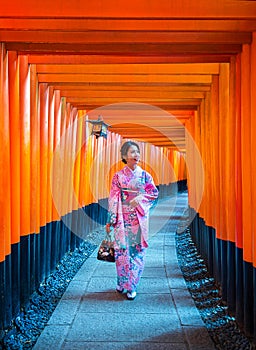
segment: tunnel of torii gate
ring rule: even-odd
[[[83,238],[67,224],[76,218],[76,213],[83,208],[91,219],[85,227],[76,219],[75,228],[89,231],[106,220],[106,204],[112,174],[121,167],[119,149],[125,139],[135,140],[141,147],[143,167],[150,171],[160,191],[160,197],[170,196],[174,184],[181,190],[187,185],[190,211],[195,216],[190,226],[191,233],[214,278],[221,285],[223,298],[248,336],[256,337],[256,193],[256,164],[254,160],[256,143],[256,2],[235,0],[223,1],[186,0],[149,2],[145,0],[125,2],[122,7],[117,1],[36,1],[22,1],[5,1],[0,10],[0,172],[1,186],[0,237],[0,312],[1,328],[6,328],[43,279],[49,275],[66,252],[79,246]],[[100,114],[109,126],[107,138],[91,136],[91,124],[86,120],[96,120]]]

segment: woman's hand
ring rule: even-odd
[[[132,208],[133,208],[137,207],[139,203],[138,202],[136,198],[136,197],[130,201],[129,204]]]
[[[139,194],[140,195],[138,195],[129,202],[129,205],[133,208],[135,208],[139,205],[140,201],[143,197],[143,196]]]
[[[106,232],[109,234],[111,231],[111,225],[108,223],[107,222],[105,229],[106,227]]]

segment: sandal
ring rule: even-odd
[[[134,300],[137,294],[136,295],[136,291],[131,291],[127,292],[127,299],[130,300]]]
[[[125,289],[120,286],[118,284],[116,287],[116,291],[119,293],[123,293],[124,290]]]

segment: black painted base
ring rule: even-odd
[[[223,300],[227,303],[230,313],[234,315],[238,324],[244,331],[247,336],[256,339],[256,270],[251,263],[243,261],[243,253],[242,249],[236,247],[234,242],[225,241],[217,238],[213,227],[206,226],[203,219],[196,215],[190,226],[191,234],[193,240],[206,263],[209,272],[214,278],[216,282],[221,288]]]

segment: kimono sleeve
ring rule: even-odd
[[[145,178],[145,182],[144,193],[142,193],[137,197],[138,203],[137,207],[136,208],[142,216],[143,215],[147,215],[147,212],[148,214],[150,208],[156,203],[158,196],[158,190],[155,185],[152,176],[148,173],[146,172]]]
[[[117,173],[113,176],[108,202],[108,206],[107,223],[109,223],[111,225],[115,225],[117,221],[118,208],[118,204],[121,198],[120,197],[120,186]]]

